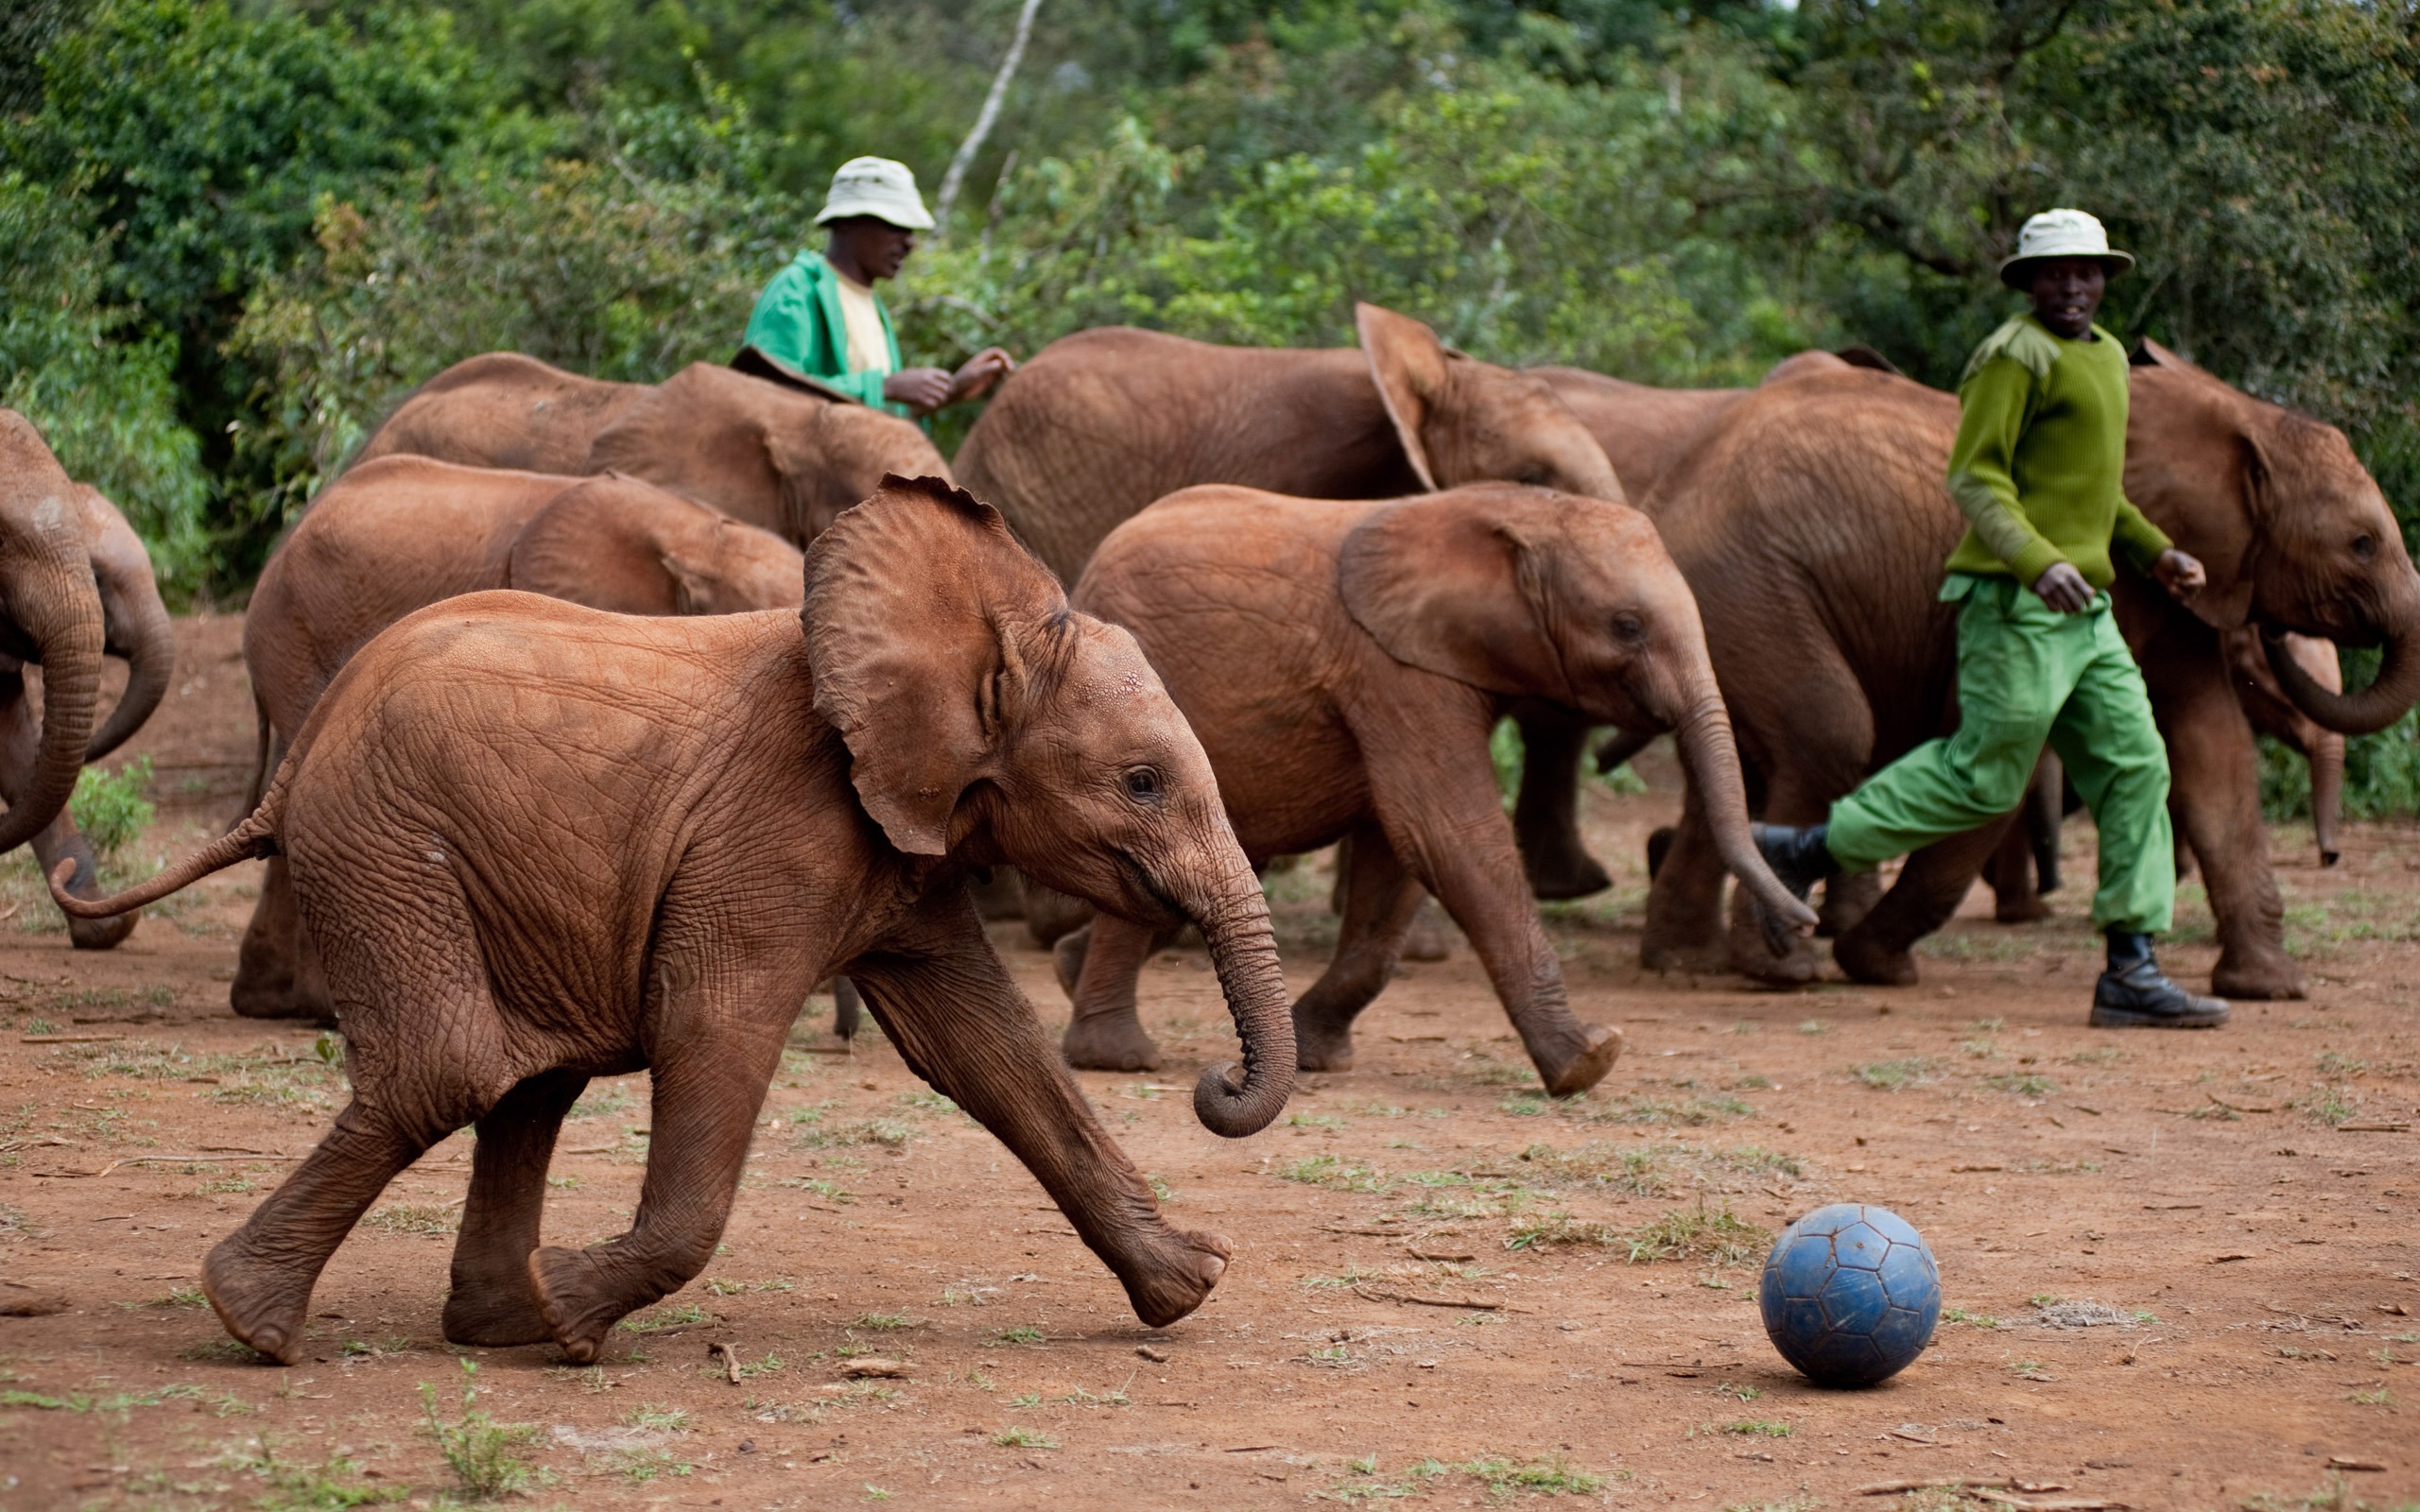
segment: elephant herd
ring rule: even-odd
[[[1942,923],[1987,863],[2006,915],[2026,916],[2055,873],[2058,774],[2047,762],[2029,812],[1913,856],[1889,891],[1835,884],[1818,916],[1772,877],[1749,837],[1753,815],[1799,823],[1956,717],[1950,626],[1932,591],[1962,523],[1942,481],[1958,405],[1862,351],[1800,353],[1752,390],[1657,390],[1568,369],[1509,369],[1458,353],[1417,319],[1362,305],[1357,351],[1225,349],[1140,330],[1094,330],[1053,343],[1002,386],[951,463],[908,421],[702,363],[656,387],[589,381],[510,352],[466,360],[410,395],[295,524],[262,573],[244,627],[262,747],[252,810],[222,837],[133,890],[104,900],[62,808],[77,769],[139,726],[168,679],[164,610],[125,522],[65,476],[23,420],[0,410],[0,498],[11,749],[0,770],[7,842],[32,840],[80,945],[112,944],[142,905],[242,859],[269,862],[231,997],[239,1014],[339,1021],[356,1094],[317,1150],[205,1263],[204,1289],[233,1334],[290,1361],[320,1268],[390,1178],[458,1127],[479,1132],[443,1322],[458,1344],[553,1343],[593,1360],[614,1321],[694,1278],[717,1243],[783,1040],[811,987],[845,972],[908,1064],[1011,1146],[1155,1325],[1198,1307],[1226,1264],[1221,1239],[1172,1228],[1064,1070],[1156,1065],[1135,1002],[1141,964],[1183,924],[1201,928],[1239,1033],[1241,1062],[1201,1074],[1196,1113],[1230,1138],[1266,1127],[1302,1071],[1349,1067],[1354,1020],[1393,974],[1426,895],[1459,923],[1550,1092],[1583,1092],[1615,1064],[1620,1034],[1575,1016],[1534,901],[1607,885],[1575,822],[1587,732],[1610,726],[1603,764],[1672,733],[1688,784],[1680,823],[1654,843],[1646,963],[1805,980],[1818,926],[1857,979],[1912,981],[1911,942]],[[2212,577],[2191,611],[2121,578],[2117,608],[2169,744],[2180,839],[2207,877],[2226,995],[2298,995],[2256,801],[2255,727],[2305,748],[2324,801],[2348,732],[2381,729],[2420,694],[2420,586],[2385,500],[2336,430],[2245,395],[2148,342],[2135,369],[2127,491]],[[591,1077],[651,1070],[654,1141],[631,1231],[579,1251],[540,1245],[544,1176],[561,1121]],[[1339,842],[1340,942],[1320,981],[1289,1004],[1256,874],[1276,859]],[[1073,1019],[1056,1046],[990,946],[968,883],[995,868],[1023,877],[1034,928],[1058,941]],[[1500,802],[1489,734],[1513,717],[1528,753],[1517,809]],[[2328,642],[2388,648],[2374,685],[2344,693]],[[129,658],[129,693],[95,730],[102,653]],[[38,730],[14,670],[30,660],[48,679]]]

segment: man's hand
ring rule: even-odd
[[[920,414],[932,412],[951,400],[954,380],[951,373],[939,368],[910,368],[887,376],[882,387],[885,400],[904,404]]]
[[[2079,613],[2090,608],[2095,598],[2095,592],[2072,563],[2062,561],[2053,564],[2039,576],[2031,589],[2047,605],[2061,613]]]
[[[2195,558],[2179,550],[2171,548],[2161,553],[2152,565],[2152,576],[2179,602],[2189,602],[2206,584],[2206,575],[2203,564]]]
[[[952,387],[947,402],[954,403],[977,398],[988,391],[1000,380],[1016,369],[1016,361],[1003,349],[994,346],[977,353],[959,368],[952,379]]]

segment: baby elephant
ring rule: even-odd
[[[1594,723],[1672,730],[1731,867],[1772,917],[1811,930],[1815,916],[1784,890],[1754,850],[1734,742],[1689,590],[1646,517],[1623,505],[1512,485],[1482,484],[1395,502],[1319,502],[1218,485],[1177,492],[1121,525],[1099,547],[1072,596],[1082,609],[1132,629],[1207,750],[1239,840],[1255,863],[1348,838],[1343,925],[1330,968],[1292,1009],[1302,1070],[1342,1070],[1352,1063],[1351,1023],[1390,979],[1425,886],[1466,932],[1550,1093],[1574,1095],[1599,1081],[1620,1052],[1618,1031],[1576,1020],[1533,904],[1489,755],[1492,727],[1512,711],[1557,712]],[[1063,1053],[1079,1067],[1140,1068],[1157,1057],[1135,1016],[1135,977],[1153,942],[1148,927],[1103,918],[1080,963]]]
[[[612,473],[584,477],[470,467],[400,455],[353,468],[320,495],[269,560],[255,587],[243,627],[245,657],[255,697],[260,741],[254,799],[273,768],[275,742],[292,737],[346,660],[385,627],[424,606],[477,590],[514,587],[615,612],[662,615],[730,612],[800,605],[804,579],[802,553],[781,538],[638,480]],[[241,1017],[330,1020],[334,1014],[316,952],[298,927],[285,860],[272,858],[240,951],[230,1004]]]
[[[443,1322],[448,1340],[492,1346],[555,1340],[574,1361],[593,1361],[616,1319],[684,1284],[714,1253],[790,1022],[814,981],[845,970],[911,1068],[996,1134],[1038,1178],[1152,1326],[1187,1314],[1217,1284],[1229,1250],[1216,1235],[1174,1229],[1080,1094],[985,936],[963,885],[969,867],[1011,863],[1148,931],[1187,917],[1203,929],[1243,1041],[1243,1065],[1205,1073],[1194,1107],[1212,1131],[1238,1137],[1265,1127],[1289,1094],[1295,1057],[1283,981],[1259,885],[1229,826],[1205,756],[1129,633],[1070,610],[1058,585],[988,507],[934,480],[891,480],[820,537],[808,556],[804,611],[680,619],[620,617],[515,592],[471,594],[414,614],[361,649],[320,698],[256,811],[226,835],[137,889],[69,911],[108,915],[156,899],[249,855],[284,854],[342,1020],[354,1095],[312,1154],[204,1263],[203,1287],[231,1333],[273,1359],[295,1360],[316,1276],[381,1188],[436,1141],[469,1124],[478,1136]],[[562,1118],[592,1076],[652,1069],[652,1145],[633,1228],[588,1249],[537,1247],[544,1177]]]

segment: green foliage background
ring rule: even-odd
[[[1567,362],[1659,384],[1744,384],[1793,349],[1865,340],[1926,381],[1944,384],[2008,304],[1988,275],[2028,213],[2059,202],[2097,209],[2142,268],[2115,286],[2106,319],[2344,427],[2408,521],[2420,508],[2420,0],[1804,0],[1793,9],[1749,0],[1045,0],[1030,53],[954,214],[891,301],[911,359],[948,362],[994,341],[1022,352],[1093,323],[1139,322],[1224,342],[1343,344],[1357,297],[1417,313],[1467,351],[1509,363]],[[285,522],[404,392],[463,355],[508,347],[598,375],[648,380],[731,352],[757,287],[799,245],[832,166],[863,150],[907,159],[930,191],[973,119],[1014,19],[1008,0],[16,0],[0,18],[0,400],[33,416],[69,466],[128,507],[178,594],[239,597]],[[2355,803],[2407,812],[2420,797],[2410,725],[2357,747]],[[2279,766],[2272,800],[2293,806],[2291,773]]]

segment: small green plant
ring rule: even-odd
[[[156,811],[145,796],[153,776],[151,759],[146,754],[124,764],[114,775],[88,766],[80,772],[69,803],[70,817],[99,858],[112,861],[152,822]]]
[[[1791,1436],[1794,1428],[1789,1422],[1776,1420],[1746,1419],[1719,1424],[1720,1433],[1733,1435],[1780,1438]]]
[[[1828,1022],[1818,1019],[1808,1019],[1800,1022],[1797,1026],[1799,1034],[1809,1036],[1819,1036],[1828,1033],[1831,1027]]]
[[[679,1433],[691,1431],[693,1416],[685,1410],[650,1402],[640,1405],[625,1414],[621,1420],[625,1426],[645,1430]]]
[[[178,1289],[153,1299],[146,1305],[155,1308],[199,1309],[209,1306],[207,1297],[198,1287]]]
[[[2055,1084],[2048,1078],[2037,1074],[1996,1074],[1984,1077],[1983,1084],[1996,1090],[2026,1097],[2038,1099],[2049,1096],[2057,1090]]]
[[[344,1512],[348,1509],[400,1500],[408,1490],[400,1486],[384,1487],[359,1484],[360,1467],[347,1458],[332,1456],[314,1469],[278,1460],[267,1435],[256,1440],[255,1454],[231,1460],[233,1468],[248,1471],[263,1483],[264,1490],[252,1503],[257,1512]]]
[[[1927,1085],[1941,1078],[1942,1069],[1938,1062],[1927,1057],[1911,1057],[1873,1062],[1852,1068],[1853,1076],[1867,1087],[1892,1091]]]
[[[919,1327],[918,1323],[903,1314],[878,1312],[869,1312],[860,1314],[850,1323],[850,1328],[879,1332],[902,1331]]]
[[[1383,1174],[1368,1166],[1347,1161],[1332,1154],[1322,1154],[1294,1162],[1278,1173],[1283,1179],[1338,1190],[1363,1193],[1377,1193],[1385,1190],[1390,1183]]]
[[[457,1225],[452,1209],[430,1205],[395,1204],[372,1212],[361,1220],[362,1226],[382,1231],[403,1234],[441,1234],[453,1231]]]
[[[1501,1500],[1516,1494],[1595,1496],[1602,1489],[1603,1478],[1572,1469],[1562,1455],[1519,1463],[1504,1457],[1480,1457],[1455,1468],[1485,1484],[1492,1500]]]
[[[711,1321],[714,1315],[700,1305],[690,1303],[663,1307],[651,1314],[624,1317],[615,1327],[625,1331],[643,1333]]]
[[[1046,1343],[1046,1336],[1041,1329],[1031,1325],[1020,1325],[994,1332],[990,1342],[993,1346],[1037,1347]]]
[[[619,1450],[609,1463],[608,1469],[634,1484],[644,1484],[663,1478],[683,1478],[693,1473],[695,1466],[680,1460],[667,1450],[658,1447]]]
[[[1037,1431],[1016,1426],[1011,1426],[992,1435],[992,1442],[999,1447],[1015,1448],[1056,1449],[1062,1446],[1057,1441]]]
[[[1175,1189],[1159,1175],[1147,1173],[1145,1178],[1159,1204],[1164,1207],[1176,1204],[1181,1200]]]
[[[529,1425],[500,1425],[476,1405],[476,1363],[463,1358],[460,1364],[462,1389],[458,1418],[449,1423],[439,1415],[437,1390],[426,1383],[420,1383],[425,1427],[465,1495],[474,1500],[490,1500],[511,1494],[529,1485],[534,1473],[526,1457],[538,1431]]]
[[[1347,1126],[1347,1121],[1339,1117],[1304,1111],[1295,1111],[1287,1119],[1287,1126],[1325,1129],[1338,1129]]]
[[[1945,1323],[1957,1323],[1982,1330],[1996,1330],[2000,1325],[1997,1319],[1988,1314],[1961,1308],[1945,1308],[1941,1314],[1941,1321]]]
[[[2359,1102],[2347,1089],[2336,1086],[2315,1087],[2291,1102],[2290,1106],[2301,1111],[2315,1124],[2335,1127],[2351,1120],[2359,1112]]]
[[[2347,1400],[2357,1404],[2371,1406],[2391,1407],[2396,1402],[2394,1395],[2386,1386],[2382,1385],[2376,1388],[2355,1391],[2348,1394]]]

